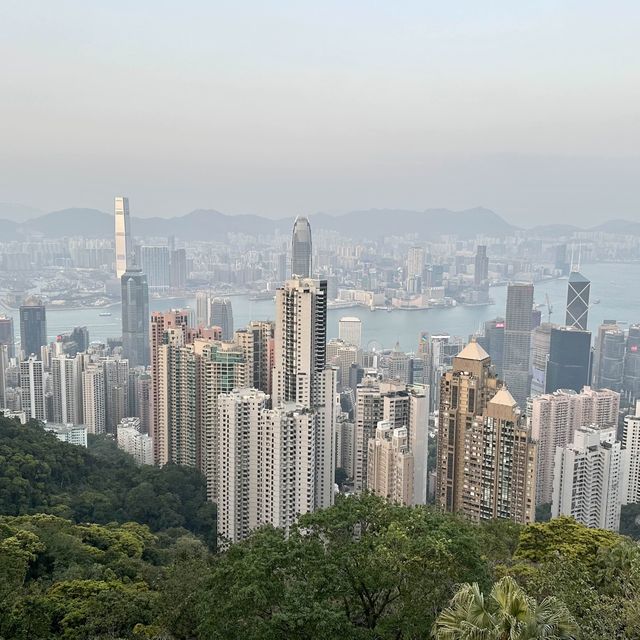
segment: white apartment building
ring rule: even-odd
[[[87,366],[82,375],[83,385],[83,398],[84,420],[85,425],[89,433],[96,434],[106,433],[105,383],[104,376],[104,369],[102,365],[97,363],[92,363]]]
[[[26,360],[20,362],[20,384],[22,392],[22,409],[26,414],[28,419],[33,419],[43,421],[47,419],[45,397],[45,376],[43,362],[32,355]]]
[[[631,504],[640,503],[640,400],[636,404],[635,415],[626,416],[624,419],[624,424],[622,444],[628,458],[628,484],[626,492],[625,504]]]
[[[571,445],[556,448],[553,484],[552,507],[552,517],[563,515],[572,516],[579,522],[589,527],[617,531],[619,527],[621,506],[626,498],[628,463],[627,455],[620,442],[616,442],[616,427],[604,428],[589,426],[576,429]]]
[[[62,355],[52,358],[51,364],[53,385],[53,422],[63,424],[83,424],[82,373],[82,359],[79,355],[73,358]]]
[[[286,403],[277,409],[266,409],[268,397],[264,392],[253,389],[238,389],[218,397],[219,434],[218,487],[218,531],[227,541],[234,542],[246,538],[254,528],[268,523],[286,529],[293,524],[299,515],[314,510],[316,501],[316,421],[312,412],[298,404]]]
[[[377,495],[399,504],[410,505],[414,504],[414,460],[409,445],[408,431],[406,427],[394,428],[389,421],[380,421],[376,429],[375,437],[369,440],[367,462],[368,466],[367,479],[367,489]]]
[[[117,428],[117,444],[119,448],[132,456],[138,465],[153,465],[154,461],[153,456],[153,446],[151,436],[140,432],[140,418],[134,417],[131,417],[122,419]]]
[[[350,316],[347,316],[340,318],[339,323],[338,335],[340,340],[344,341],[346,343],[360,348],[362,340],[362,322],[359,317]]]

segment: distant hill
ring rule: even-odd
[[[635,235],[640,235],[640,222],[635,222],[619,219],[608,221],[590,229],[590,231],[596,231],[608,233]]]
[[[461,237],[473,237],[479,234],[500,236],[512,233],[518,229],[492,210],[478,207],[466,210],[430,209],[422,211],[399,209],[374,209],[353,211],[342,215],[319,213],[309,215],[314,230],[325,230],[338,232],[352,238],[377,238],[414,232],[421,241],[442,235],[455,235]],[[277,231],[288,233],[293,223],[293,216],[276,220],[254,215],[228,215],[212,209],[198,209],[185,215],[169,218],[132,218],[133,234],[139,237],[165,237],[173,235],[186,241],[226,239],[227,233],[244,233],[262,236],[271,235]],[[96,209],[84,208],[71,208],[45,214],[19,223],[12,220],[0,220],[0,231],[3,239],[24,238],[34,234],[48,237],[81,236],[95,238],[111,238],[113,234],[113,215]],[[528,230],[531,234],[542,236],[565,236],[583,230],[636,235],[640,235],[640,223],[621,220],[613,220],[589,229],[563,224],[541,225]]]
[[[310,216],[313,229],[336,231],[352,237],[366,237],[371,238],[415,232],[420,238],[426,239],[443,234],[471,236],[481,233],[500,235],[510,233],[516,229],[492,210],[477,208],[459,212],[442,209],[432,209],[424,211],[377,209],[351,212],[340,216],[318,213]],[[255,215],[227,215],[215,210],[196,210],[183,216],[168,218],[132,218],[133,233],[137,236],[149,237],[153,236],[164,237],[172,235],[187,240],[195,240],[223,238],[229,233],[244,233],[262,235],[269,235],[278,230],[287,233],[293,224],[293,217],[274,220]],[[113,215],[95,209],[81,208],[72,208],[46,214],[19,224],[6,221],[7,232],[10,236],[38,234],[49,237],[81,236],[99,238],[111,238],[113,233]]]
[[[16,203],[12,203],[0,202],[0,219],[5,219],[17,222],[22,222],[29,219],[42,215],[42,211],[36,208]]]
[[[83,208],[71,208],[49,213],[27,221],[20,225],[20,230],[26,233],[32,233],[41,234],[47,237],[60,237],[73,235],[97,238],[112,237],[114,228],[113,215],[95,209]]]

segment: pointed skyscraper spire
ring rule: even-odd
[[[312,277],[312,241],[310,224],[307,218],[299,216],[294,223],[292,237],[292,253],[291,272],[294,277],[308,278]]]

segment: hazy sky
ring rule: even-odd
[[[551,2],[335,1],[295,2],[149,1],[1,0],[0,11],[0,201],[21,203],[47,210],[79,205],[110,210],[115,193],[129,195],[134,215],[175,215],[197,208],[214,208],[229,213],[251,212],[271,216],[369,208],[490,207],[513,222],[525,225],[556,221],[592,223],[616,216],[640,221],[640,2]]]

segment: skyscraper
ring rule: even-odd
[[[115,198],[115,242],[116,264],[116,276],[119,280],[131,265],[132,267],[133,255],[133,246],[130,228],[129,201],[127,197],[119,196]]]
[[[170,252],[170,284],[172,288],[182,289],[186,286],[187,276],[187,270],[186,249],[177,249]]]
[[[551,332],[555,325],[547,322],[541,324],[532,331],[531,348],[531,388],[530,393],[532,398],[546,392],[546,382],[547,368],[550,351],[551,336]]]
[[[640,399],[640,324],[634,324],[629,327],[627,338],[624,369],[623,386],[624,393],[628,403],[632,406]]]
[[[635,504],[640,503],[640,401],[636,404],[634,414],[625,416],[622,443],[623,448],[627,451],[629,468],[625,504]]]
[[[502,379],[502,368],[504,356],[504,345],[505,323],[504,318],[495,318],[495,319],[484,322],[484,335],[477,338],[478,344],[489,354],[494,365],[497,376]]]
[[[436,502],[443,509],[450,512],[464,512],[469,498],[465,490],[465,476],[471,463],[464,459],[472,445],[472,425],[483,412],[487,403],[497,391],[500,384],[492,369],[490,356],[473,340],[454,358],[452,370],[444,373],[441,378],[440,389]]]
[[[232,340],[234,329],[232,304],[230,298],[221,298],[217,297],[212,299],[211,303],[210,318],[210,324],[214,326],[219,326],[222,330],[222,339],[228,341]]]
[[[624,375],[624,366],[626,347],[626,340],[624,332],[619,327],[607,329],[601,336],[601,341],[599,346],[598,369],[595,376],[598,388],[604,388],[619,392],[622,391]]]
[[[533,522],[535,506],[536,447],[531,438],[529,428],[514,398],[493,373],[490,357],[476,342],[471,341],[454,360],[453,370],[445,373],[441,380],[438,443],[436,502],[444,510],[460,513],[474,521],[507,518],[522,523]]]
[[[89,433],[98,434],[102,434],[106,432],[105,384],[104,375],[104,368],[101,363],[91,363],[85,369],[82,375],[83,381],[83,398],[84,420],[85,425]]]
[[[374,437],[368,441],[368,461],[367,486],[368,490],[395,503],[407,505],[412,505],[414,501],[413,491],[414,487],[414,464],[413,455],[410,449],[407,427],[394,428],[388,421],[380,421],[376,428]]]
[[[42,361],[31,355],[28,359],[20,362],[20,383],[22,394],[22,409],[26,413],[27,419],[33,419],[43,421],[48,418],[46,407],[45,392],[44,388],[45,382],[44,366]]]
[[[560,389],[570,389],[579,392],[584,386],[588,386],[591,378],[591,332],[565,327],[551,329],[550,350],[545,385],[545,393],[552,393]]]
[[[122,324],[123,354],[129,361],[131,367],[140,366],[148,366],[150,362],[149,349],[149,306],[148,289],[146,275],[139,269],[131,268],[124,273],[121,279],[122,303]]]
[[[210,303],[210,297],[208,291],[196,291],[196,321],[197,327],[210,327],[210,314],[211,310]]]
[[[609,390],[595,390],[587,387],[578,392],[571,390],[558,390],[553,393],[540,395],[532,400],[531,419],[532,437],[538,444],[536,504],[551,503],[553,486],[553,471],[556,447],[564,447],[571,443],[575,430],[583,426],[594,424],[602,428],[616,426],[620,401],[620,394]]]
[[[298,216],[294,223],[292,237],[292,259],[291,268],[293,277],[308,278],[312,278],[312,239],[310,223],[306,217]]]
[[[506,388],[502,387],[489,401],[482,419],[482,466],[470,463],[470,469],[481,470],[480,474],[475,478],[475,486],[469,481],[470,492],[476,499],[475,511],[469,514],[474,520],[490,520],[502,517],[526,524],[535,521],[536,468],[537,445],[532,441],[530,430],[513,397]],[[474,456],[472,446],[471,455],[472,461]],[[473,503],[473,496],[468,502]]]
[[[327,303],[326,282],[307,278],[295,278],[286,282],[276,293],[276,317],[274,351],[273,401],[274,408],[293,402],[313,412],[315,432],[315,478],[316,508],[329,507],[333,502],[333,490],[335,463],[335,432],[338,406],[337,385],[337,372],[335,368],[326,366],[326,337]]]
[[[628,463],[627,451],[622,449],[621,443],[616,441],[616,427],[603,429],[586,426],[576,430],[572,443],[565,447],[557,447],[555,455],[552,506],[552,517],[563,515],[570,516],[588,527],[618,531],[620,522],[621,505],[626,502]]]
[[[575,270],[570,273],[568,284],[566,319],[565,324],[569,327],[583,330],[587,329],[590,289],[590,281],[586,278],[578,271]]]
[[[142,270],[146,273],[149,288],[155,290],[167,290],[170,286],[170,254],[168,246],[142,246],[141,253]]]
[[[230,393],[221,394],[218,398],[220,441],[218,473],[219,495],[217,502],[218,510],[218,532],[231,542],[245,539],[253,529],[267,523],[287,530],[301,514],[308,513],[316,508],[316,433],[313,412],[292,402],[270,410],[266,408],[267,397],[263,392],[253,389],[238,389]]]
[[[477,245],[475,260],[474,281],[474,285],[477,289],[486,283],[488,286],[488,275],[489,259],[487,255],[487,247],[484,245]]]
[[[15,342],[13,318],[9,316],[0,315],[0,344],[3,344],[7,346],[7,355],[9,359],[15,357]]]
[[[51,362],[53,385],[53,421],[57,423],[78,425],[83,424],[82,391],[82,362],[80,357],[71,357],[63,355],[53,358]]]
[[[339,319],[339,333],[338,337],[345,342],[359,347],[361,346],[362,334],[362,322],[359,317],[346,316]]]
[[[20,308],[20,326],[21,346],[25,359],[34,354],[39,360],[41,347],[47,345],[46,310],[44,305],[38,298],[28,298]]]
[[[513,396],[521,409],[525,408],[530,389],[530,347],[532,324],[532,315],[534,288],[532,284],[510,284],[508,288],[505,319],[505,331],[503,372],[504,380]]]

